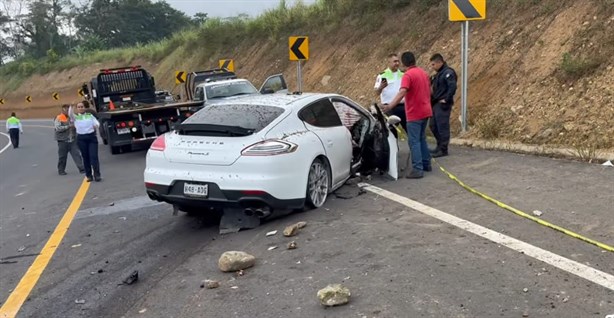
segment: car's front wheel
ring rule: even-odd
[[[330,183],[330,175],[328,167],[324,160],[319,158],[314,160],[310,167],[308,177],[306,199],[307,205],[312,208],[320,208],[325,202],[329,191]]]

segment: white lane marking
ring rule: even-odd
[[[10,137],[8,134],[1,132],[0,133],[0,134],[8,138],[8,142],[6,146],[4,148],[0,149],[0,154],[2,153],[11,146]],[[30,125],[26,124],[25,127],[30,127],[47,128],[54,129],[54,127],[52,126],[33,125]]]
[[[11,144],[10,137],[8,134],[1,132],[0,133],[0,134],[8,138],[8,142],[6,146],[0,150],[0,154],[4,152],[7,148],[8,149]]]
[[[577,262],[524,242],[505,235],[468,221],[446,213],[418,202],[377,187],[364,183],[358,185],[366,190],[406,206],[417,211],[464,230],[516,251],[521,252],[531,257],[597,284],[614,291],[614,275],[609,274]]]
[[[22,192],[21,192],[15,195],[15,197],[18,197],[23,195],[27,193],[29,191],[27,190]]]

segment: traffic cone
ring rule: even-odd
[[[110,100],[109,109],[111,110],[115,110],[115,106],[113,102],[111,101],[113,100]]]

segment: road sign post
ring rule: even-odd
[[[464,21],[461,25],[461,44],[462,48],[461,53],[462,64],[461,83],[461,121],[462,131],[466,132],[468,128],[467,96],[468,88],[468,61],[469,25],[469,21]]]
[[[301,60],[297,61],[297,82],[298,92],[302,92],[302,75]]]
[[[468,82],[469,36],[469,21],[474,20],[482,20],[486,19],[486,0],[448,0],[448,12],[449,20],[462,22],[461,27],[461,63],[462,67],[461,80],[461,123],[462,131],[466,132],[468,128],[468,107],[467,103],[468,87]]]
[[[309,41],[307,36],[293,36],[289,38],[289,60],[293,61],[297,61],[297,84],[298,92],[302,94],[302,70],[301,61],[309,59]]]

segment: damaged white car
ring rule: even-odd
[[[304,93],[300,94],[251,96],[206,106],[184,122],[175,130],[158,137],[147,152],[144,179],[148,196],[153,200],[162,201],[172,204],[180,210],[187,212],[215,207],[244,209],[246,214],[265,218],[275,209],[317,208],[323,205],[330,193],[341,186],[355,173],[369,174],[378,171],[397,178],[397,137],[376,105],[368,111],[347,97],[331,94]]]

